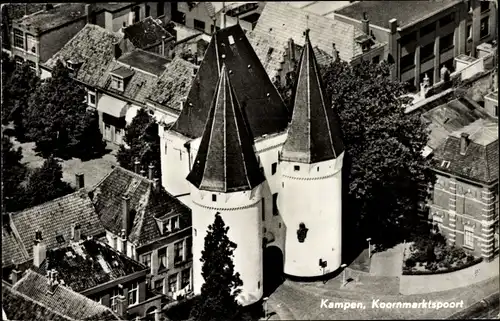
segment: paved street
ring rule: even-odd
[[[378,252],[373,254],[371,259],[371,263],[370,274],[374,275],[383,276],[401,276],[402,270],[404,248],[404,244],[399,244],[392,248],[382,252]]]

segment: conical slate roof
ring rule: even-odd
[[[341,132],[339,118],[335,110],[326,102],[324,87],[322,83],[320,73],[309,37],[309,32],[306,30],[306,42],[300,58],[297,81],[295,87],[293,101],[294,105],[291,123],[288,131],[288,135],[282,150],[281,159],[285,161],[290,161],[311,164],[336,158],[344,151],[344,147],[341,136]]]
[[[220,76],[212,102],[198,152],[192,170],[187,177],[188,181],[201,190],[225,193],[250,190],[262,183],[265,179],[260,169],[253,147],[254,140],[252,136],[244,114],[235,95],[226,66],[222,64]]]
[[[264,135],[285,131],[288,125],[289,113],[283,101],[270,79],[240,25],[235,25],[219,30],[214,34],[206,51],[202,62],[194,80],[181,113],[171,129],[176,132],[193,139],[202,136],[204,127],[209,113],[211,101],[214,95],[222,64],[225,63],[228,69],[234,71],[231,80],[236,96],[247,118],[250,129],[256,139]]]

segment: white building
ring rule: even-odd
[[[239,299],[243,306],[257,302],[275,277],[283,274],[298,277],[318,277],[337,270],[341,263],[341,172],[344,147],[340,135],[340,126],[335,112],[326,101],[317,63],[306,31],[306,45],[299,63],[299,77],[295,90],[293,115],[286,107],[271,81],[240,26],[236,25],[218,31],[213,36],[178,119],[171,127],[160,130],[162,147],[162,184],[171,194],[176,196],[191,208],[193,213],[193,283],[195,293],[199,293],[202,283],[200,258],[208,225],[214,223],[215,215],[219,213],[229,228],[228,237],[238,245],[234,255],[235,270],[240,273],[243,285]]]

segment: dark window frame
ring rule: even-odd
[[[426,25],[420,29],[420,37],[423,37],[428,35],[436,31],[436,22],[433,22]]]
[[[480,39],[486,38],[486,37],[490,36],[490,29],[489,31],[490,24],[490,20],[488,15],[480,20]],[[483,21],[486,21],[485,28],[483,29]],[[486,33],[483,33],[483,30],[487,30],[486,31]]]
[[[441,28],[450,24],[451,22],[452,24],[455,20],[455,12],[452,12],[447,15],[443,17],[439,20],[439,24],[440,28]]]
[[[440,54],[449,50],[453,48],[454,46],[454,33],[451,33],[447,35],[440,38],[439,49]],[[451,39],[451,44],[444,46],[445,44],[445,39]]]
[[[413,52],[406,55],[400,59],[400,67],[401,73],[403,73],[414,68],[415,68],[415,52]],[[410,58],[411,56],[411,64],[406,64],[402,63],[407,61],[404,60],[410,60],[409,56]]]
[[[426,62],[432,59],[434,59],[435,55],[434,53],[435,47],[435,41],[432,42],[420,48],[420,62],[421,64]]]
[[[25,50],[26,48],[24,32],[22,30],[18,29],[13,29],[13,37],[14,37],[13,41],[13,45],[15,48],[19,48]],[[19,45],[20,44],[22,45]]]
[[[205,31],[206,23],[203,21],[197,19],[193,19],[193,25],[194,29],[201,31]]]
[[[407,46],[409,44],[417,40],[417,32],[415,31],[412,32],[400,38],[400,43],[401,47]]]

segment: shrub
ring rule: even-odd
[[[469,263],[473,261],[474,261],[474,256],[472,255],[468,255],[467,258],[467,263]]]
[[[405,266],[408,268],[412,268],[416,266],[416,263],[414,259],[410,257],[410,258],[407,259],[405,263]]]

